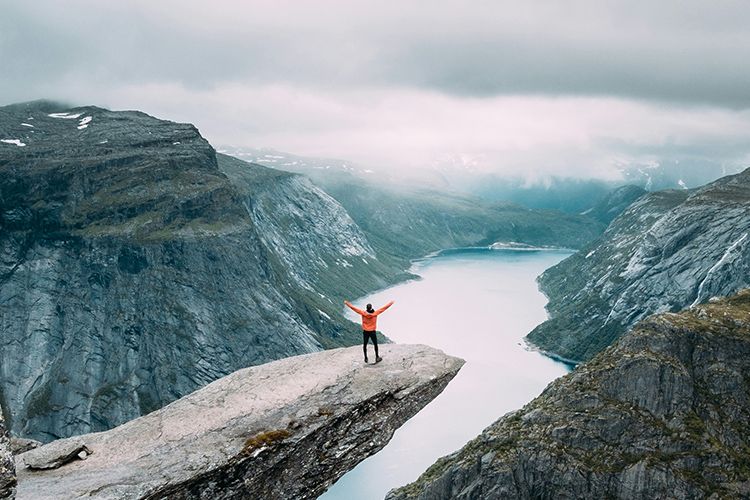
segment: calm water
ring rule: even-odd
[[[438,458],[458,449],[503,414],[519,408],[539,394],[548,383],[569,371],[567,366],[524,348],[522,337],[546,318],[545,297],[538,291],[535,277],[570,254],[564,251],[523,251],[468,249],[452,251],[417,263],[413,271],[423,279],[394,287],[355,301],[361,307],[371,301],[376,308],[393,299],[397,303],[379,318],[378,327],[395,342],[427,344],[466,360],[466,364],[441,395],[397,431],[392,440],[382,451],[366,460],[339,480],[321,499],[330,500],[382,500],[390,489],[413,481]]]

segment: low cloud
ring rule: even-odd
[[[175,0],[116,2],[76,1],[3,2],[0,23],[0,97],[7,103],[44,97],[122,109],[140,109],[161,117],[196,123],[213,143],[270,147],[302,154],[339,157],[395,168],[421,168],[449,158],[470,158],[483,168],[514,174],[611,177],[618,162],[690,157],[711,158],[718,163],[746,163],[750,146],[750,31],[745,2],[537,2],[455,1],[415,2],[327,1],[179,2]]]

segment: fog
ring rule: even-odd
[[[212,143],[271,148],[304,155],[342,158],[382,168],[409,169],[468,164],[482,170],[541,179],[549,175],[610,179],[619,176],[618,166],[648,162],[706,160],[723,167],[749,165],[750,138],[750,10],[745,2],[623,2],[601,1],[545,2],[449,1],[388,3],[367,1],[219,1],[101,2],[89,0],[58,2],[43,0],[31,2],[0,1],[0,101],[4,104],[41,98],[120,109],[139,109],[162,118],[195,123]]]

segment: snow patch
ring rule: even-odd
[[[344,255],[353,256],[361,256],[369,253],[361,246],[355,243],[347,243],[341,247],[341,251]]]
[[[20,140],[18,139],[2,139],[0,142],[21,147],[23,147],[27,145]]]
[[[34,128],[34,125],[26,123],[21,123],[21,125],[27,127]]]
[[[327,314],[323,311],[319,309],[318,310],[319,314],[324,317],[328,319],[329,320],[333,319]]]
[[[71,114],[73,113],[66,112],[64,113],[53,113],[46,115],[53,118],[66,119],[78,119],[81,115],[82,117],[83,113]]]
[[[678,182],[678,184],[682,189],[687,190],[688,188],[684,181],[681,179],[679,179]]]
[[[79,122],[78,130],[82,130],[88,127],[91,121],[92,121],[92,117],[90,116],[85,116],[87,117],[82,118]]]

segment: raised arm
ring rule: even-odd
[[[379,309],[378,309],[373,313],[376,315],[378,315],[386,310],[393,305],[395,301],[391,301]]]
[[[361,315],[365,315],[366,314],[365,311],[362,310],[354,306],[349,302],[348,301],[344,301],[344,304],[355,312]]]

